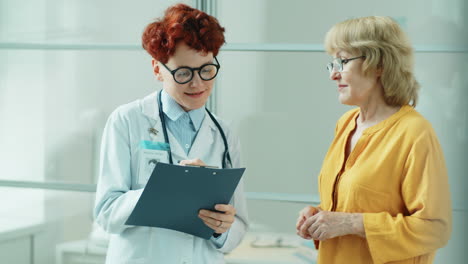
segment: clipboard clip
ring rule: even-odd
[[[220,168],[218,166],[202,165],[190,165],[186,164],[188,165],[184,165],[182,166],[192,167],[207,168],[216,169]]]

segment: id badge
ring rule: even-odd
[[[170,149],[168,144],[162,142],[144,141],[140,141],[140,155],[138,171],[138,181],[137,181],[139,185],[145,185],[152,173],[157,163],[161,162],[165,163],[169,163],[169,153]]]

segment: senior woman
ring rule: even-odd
[[[387,17],[365,17],[352,19],[336,24],[326,35],[325,45],[327,52],[335,58],[328,65],[329,77],[336,82],[340,103],[347,105],[358,106],[343,115],[337,122],[334,138],[324,160],[319,177],[320,206],[316,207],[306,207],[300,212],[296,228],[301,237],[315,240],[319,253],[318,257],[319,263],[331,264],[354,263],[432,263],[436,250],[446,244],[451,232],[451,207],[447,174],[442,150],[431,124],[414,109],[417,102],[419,86],[413,75],[413,51],[406,35],[395,21]]]
[[[208,240],[169,229],[124,225],[135,206],[152,171],[152,161],[186,165],[210,165],[220,167],[240,167],[240,151],[238,139],[224,122],[213,115],[205,108],[205,104],[213,88],[214,80],[220,68],[216,55],[224,42],[224,30],[215,18],[181,3],[167,9],[164,17],[147,26],[142,37],[143,47],[152,57],[152,65],[155,76],[163,85],[162,91],[152,93],[144,98],[119,107],[109,116],[102,139],[100,174],[96,197],[95,213],[96,222],[105,230],[111,234],[106,263],[112,264],[125,263],[191,263],[195,264],[214,263],[224,263],[224,253],[229,252],[239,244],[247,229],[247,216],[245,199],[241,182],[234,193],[231,204],[219,204],[215,206],[216,211],[200,210],[198,217],[213,230],[214,235]],[[158,214],[172,214],[170,210]]]

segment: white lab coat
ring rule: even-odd
[[[157,93],[155,92],[142,99],[119,107],[110,116],[105,127],[102,140],[100,162],[100,173],[96,196],[94,215],[96,221],[103,229],[111,234],[106,260],[106,264],[152,264],[156,263],[169,264],[182,263],[186,264],[225,263],[223,254],[232,250],[240,243],[247,229],[247,212],[242,180],[237,188],[231,201],[237,212],[236,219],[229,231],[226,241],[221,248],[217,248],[213,242],[184,233],[160,228],[128,226],[124,224],[132,211],[142,192],[144,184],[138,184],[137,179],[139,144],[141,140],[149,140],[164,142],[164,137],[161,126],[157,101]],[[222,154],[224,150],[224,144],[220,133],[207,113],[188,155],[179,144],[174,136],[168,131],[174,163],[179,160],[199,158],[209,165],[222,166]],[[222,120],[217,119],[224,131],[228,141],[233,167],[240,167],[240,142]],[[157,136],[151,135],[147,129],[155,127],[159,132]],[[172,212],[159,212],[164,215]]]

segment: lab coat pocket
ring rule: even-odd
[[[376,213],[386,211],[388,211],[390,203],[390,195],[391,194],[375,190],[370,187],[359,184],[354,183],[351,189],[353,203],[352,201],[351,207],[352,211],[360,213]]]
[[[149,227],[134,227],[126,229],[116,240],[115,243],[115,247],[113,249],[120,253],[116,254],[119,255],[123,253],[121,252],[125,252],[123,258],[118,261],[124,261],[124,263],[133,264],[145,263],[148,257],[149,251],[150,232]]]

